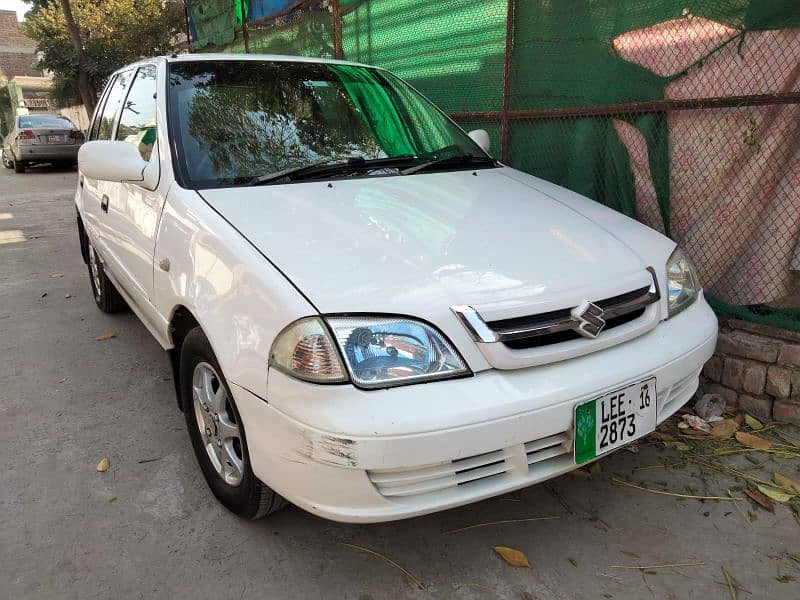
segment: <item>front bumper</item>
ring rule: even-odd
[[[483,371],[470,378],[368,392],[349,386],[319,386],[301,382],[270,370],[267,402],[235,384],[231,386],[243,421],[253,470],[259,478],[296,505],[322,517],[345,522],[376,522],[406,518],[470,503],[546,480],[574,469],[572,441],[573,412],[575,404],[654,375],[657,379],[658,422],[663,421],[689,400],[697,389],[700,370],[714,351],[717,332],[716,317],[701,296],[693,306],[644,335],[610,349],[561,362],[515,371]]]

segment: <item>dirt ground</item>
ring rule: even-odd
[[[361,600],[384,598],[733,598],[800,598],[800,529],[789,503],[775,502],[774,514],[745,498],[744,491],[757,478],[769,483],[775,471],[800,480],[799,430],[782,426],[760,434],[773,443],[772,451],[747,451],[735,441],[712,443],[677,437],[678,442],[646,441],[635,454],[624,450],[604,459],[589,477],[570,475],[516,493],[433,515],[389,524],[352,526],[324,521],[292,507],[260,522],[245,522],[228,513],[213,499],[196,465],[181,413],[177,411],[167,357],[133,315],[107,316],[95,309],[77,241],[73,206],[76,172],[37,168],[21,176],[0,168],[0,457],[0,595],[7,598],[351,598]],[[531,568],[511,568],[493,550],[493,546],[509,546],[525,553]],[[94,467],[103,456],[111,459],[110,471],[99,474]],[[720,497],[719,501],[664,495],[651,490],[683,495]],[[497,520],[512,522],[452,531]],[[113,332],[117,337],[99,342],[96,337]],[[674,423],[664,430],[678,436]]]

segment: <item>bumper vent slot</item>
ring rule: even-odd
[[[510,456],[507,452],[501,450],[431,466],[401,470],[374,470],[368,471],[369,478],[383,496],[390,497],[402,497],[438,491],[501,475],[511,469],[511,465],[505,460]]]
[[[542,439],[526,443],[525,448],[527,457],[527,461],[529,466],[567,454],[571,453],[570,443],[571,439],[565,432]]]
[[[558,469],[571,462],[571,437],[565,432],[516,446],[510,449],[495,451],[442,463],[414,468],[404,469],[367,470],[368,478],[382,496],[390,498],[400,498],[438,492],[442,492],[468,488],[472,485],[497,480],[504,476],[511,477],[510,481],[531,476],[534,468],[540,472],[551,468]],[[521,464],[511,460],[512,454],[516,454],[524,449],[527,458],[528,470],[523,472],[513,464]]]

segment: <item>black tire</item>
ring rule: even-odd
[[[15,160],[13,162],[13,166],[14,172],[19,174],[24,173],[25,173],[26,165],[24,162]]]
[[[253,520],[264,517],[286,506],[288,502],[258,479],[251,470],[244,429],[234,400],[215,355],[201,327],[195,327],[185,337],[180,350],[180,393],[190,439],[202,472],[215,497],[229,510],[240,517]],[[203,411],[193,393],[195,371],[198,366],[202,369],[210,367],[214,372],[215,392],[222,386],[227,397],[223,402],[225,406],[225,416],[238,427],[239,433],[238,457],[240,461],[239,479],[234,485],[226,481],[214,465],[206,448],[198,423],[198,413]]]
[[[99,309],[105,313],[116,313],[121,312],[127,309],[127,304],[108,277],[107,277],[103,263],[95,252],[90,243],[88,243],[88,268],[91,287],[94,299]]]

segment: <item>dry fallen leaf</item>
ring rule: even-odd
[[[686,443],[679,441],[672,442],[665,442],[665,446],[668,447],[673,448],[679,451],[684,452],[688,452],[692,449],[690,445]]]
[[[95,469],[99,472],[105,472],[109,469],[110,465],[110,460],[106,457],[104,457],[104,458],[100,460]]]
[[[759,484],[757,486],[758,490],[771,500],[782,503],[788,502],[793,496],[793,495],[772,487]]]
[[[745,414],[744,419],[747,425],[753,430],[759,430],[763,428],[763,424],[757,419],[749,414]]]
[[[744,490],[745,494],[762,507],[770,512],[774,513],[774,506],[772,502],[765,496],[759,492],[748,490]]]
[[[771,448],[771,443],[766,439],[744,432],[736,432],[735,437],[738,442],[750,448],[761,450],[766,450]]]
[[[95,338],[98,341],[106,341],[116,337],[116,333],[110,332],[112,333],[107,333],[99,336]]]
[[[511,566],[518,567],[530,567],[530,565],[526,555],[520,551],[512,548],[501,546],[495,546],[493,549],[505,562]]]
[[[63,274],[59,273],[54,273],[50,275],[50,278],[55,278],[53,279],[62,278],[63,276]]]
[[[774,473],[773,478],[776,484],[783,488],[796,494],[800,495],[800,482],[797,481],[778,473]]]
[[[739,426],[734,419],[725,419],[725,420],[713,422],[711,426],[711,437],[717,439],[723,440],[729,438],[737,431]]]

